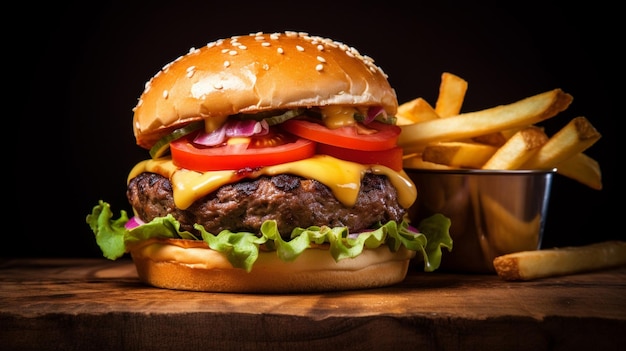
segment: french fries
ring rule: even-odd
[[[594,159],[582,153],[579,153],[565,160],[557,165],[557,173],[561,174],[567,177],[575,180],[596,190],[601,190],[602,188],[601,170],[598,162]]]
[[[510,281],[528,280],[579,273],[595,270],[603,269],[626,265],[626,241],[607,241],[583,246],[573,246],[561,248],[517,252],[496,257],[492,262],[497,273],[502,279]]]
[[[419,97],[407,102],[402,104],[398,106],[398,110],[396,116],[398,119],[398,125],[403,125],[422,122],[424,121],[441,118],[437,113],[436,113],[434,109],[425,99]]]
[[[427,145],[422,154],[422,158],[424,161],[448,165],[453,167],[474,168],[478,168],[496,152],[496,147],[484,144],[464,142],[440,142]]]
[[[434,110],[425,100],[415,99],[401,106],[401,114],[408,116],[400,126],[402,130],[398,142],[404,151],[403,164],[405,168],[422,169],[442,169],[449,170],[462,168],[492,170],[553,169],[558,173],[596,190],[602,190],[602,174],[598,162],[584,153],[590,147],[600,139],[601,135],[585,116],[574,117],[554,134],[550,135],[538,124],[557,115],[568,108],[574,98],[560,89],[554,89],[508,104],[471,112],[460,112],[468,85],[466,81],[452,74],[443,73],[441,79],[439,94]],[[482,235],[479,244],[482,250],[497,255],[492,263],[498,275],[505,280],[528,280],[569,274],[626,265],[626,241],[611,241],[585,246],[535,250],[538,245],[536,233],[541,232],[543,219],[541,214],[518,217],[501,203],[488,195],[475,190],[470,198],[474,209],[481,208],[490,214],[492,220],[486,221],[483,213],[471,214],[483,221],[480,225],[489,233],[504,233],[500,235]],[[517,197],[514,186],[507,186],[506,196]],[[432,200],[436,202],[456,203],[435,195]]]
[[[568,107],[572,100],[572,96],[559,89],[555,89],[506,105],[502,105],[487,109],[424,122],[401,126],[402,130],[398,143],[406,152],[413,152],[417,148],[418,152],[427,143],[438,141],[450,141],[483,135],[515,127],[528,125],[537,123],[554,116]]]
[[[541,147],[548,141],[548,137],[541,128],[531,126],[520,130],[510,138],[499,148],[494,153],[491,158],[481,165],[483,169],[488,169],[497,170],[495,169],[510,170],[517,169],[529,159]]]
[[[468,86],[468,82],[461,78],[453,74],[446,72],[442,74],[439,93],[435,108],[437,115],[444,118],[457,115],[460,113],[462,105]]]
[[[460,113],[468,86],[468,82],[453,74],[444,71],[441,77],[438,99],[434,108],[420,97],[399,106],[398,119],[402,131],[398,143],[405,153],[404,168],[450,169],[463,168],[498,170],[537,169],[556,169],[558,173],[597,190],[602,189],[601,171],[598,162],[583,153],[600,139],[601,135],[585,116],[575,117],[554,135],[548,136],[538,123],[555,116],[568,108],[573,99],[571,95],[557,88],[507,104],[472,112]]]
[[[523,165],[524,168],[533,169],[550,168],[555,166],[569,158],[585,150],[602,137],[585,117],[576,117],[550,138],[551,139]]]
[[[475,137],[472,138],[472,141],[498,147],[502,146],[507,141],[507,137],[501,132],[494,132],[496,133],[492,133]]]
[[[417,153],[405,155],[403,159],[403,165],[405,168],[418,169],[433,169],[448,170],[455,169],[455,167],[450,166],[438,163],[429,162],[422,159],[422,155]]]

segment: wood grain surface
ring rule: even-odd
[[[147,286],[138,281],[132,261],[125,259],[114,261],[103,259],[15,259],[0,261],[0,349],[5,350],[145,350],[196,350],[209,348],[213,350],[317,350],[324,348],[347,350],[425,349],[450,350],[575,350],[593,347],[607,350],[626,349],[626,267],[610,270],[524,282],[506,282],[494,275],[455,274],[442,272],[424,273],[412,267],[404,282],[387,288],[308,294],[232,294],[166,290]]]

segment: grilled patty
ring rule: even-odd
[[[312,226],[348,227],[350,232],[359,232],[372,227],[375,223],[393,220],[400,222],[407,211],[398,204],[396,190],[385,176],[368,173],[364,176],[356,204],[352,207],[347,207],[335,198],[328,187],[317,181],[286,174],[242,181],[224,186],[196,202],[186,210],[175,208],[171,184],[168,178],[152,173],[142,173],[130,181],[127,190],[127,198],[141,219],[147,222],[155,218],[172,214],[181,224],[181,229],[195,233],[194,223],[201,224],[209,233],[216,234],[223,230],[258,233],[262,223],[267,220],[276,220],[282,237],[288,239],[293,229],[297,227],[305,228]]]

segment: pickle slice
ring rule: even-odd
[[[181,128],[177,129],[173,131],[169,134],[163,137],[151,148],[149,152],[152,158],[155,159],[161,157],[167,153],[169,149],[170,142],[180,138],[186,135],[199,129],[204,125],[204,121],[198,121],[189,124]]]

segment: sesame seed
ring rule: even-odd
[[[320,51],[324,51],[324,46],[320,44],[318,46],[317,44],[317,49]]]
[[[279,38],[279,34],[275,33],[274,34],[270,34],[270,39],[275,40],[277,40]]]
[[[319,62],[325,63],[326,61],[323,57],[319,56],[316,57]]]
[[[194,75],[195,71],[195,66],[191,66],[187,68],[186,72],[186,76],[189,78],[190,78]]]
[[[323,65],[321,64],[317,64],[315,68],[317,72],[318,71],[322,71],[323,69]]]
[[[222,49],[221,51],[222,53],[226,53],[229,52],[230,49],[224,48],[226,49]]]
[[[325,40],[326,45],[331,47],[333,48],[337,48],[339,47],[338,43],[331,40]]]
[[[269,47],[271,44],[268,42],[264,42],[260,44],[264,47]]]
[[[239,45],[238,48],[242,50],[246,50],[248,48],[244,45]]]
[[[223,85],[219,83],[216,83],[212,86],[217,90],[219,90],[223,89]]]
[[[162,94],[163,98],[166,99],[168,98],[169,94],[168,90],[164,90]]]
[[[302,46],[298,45],[296,45],[296,49],[301,52],[305,51],[304,50],[304,48]]]
[[[231,50],[227,53],[232,56],[233,56],[237,55],[237,51],[233,50]]]
[[[229,67],[230,65],[230,61],[224,61],[223,66],[225,67]]]
[[[277,52],[280,54],[284,54],[284,49],[282,47],[278,47],[280,48],[277,48]]]

